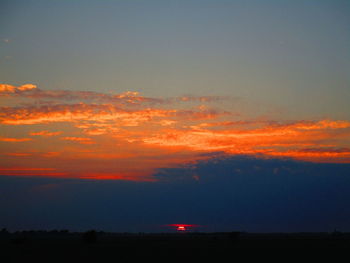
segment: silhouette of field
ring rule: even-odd
[[[151,233],[147,234],[141,233],[136,234],[128,233],[111,233],[91,231],[83,233],[72,233],[66,231],[27,231],[12,233],[6,231],[2,231],[0,240],[2,255],[7,254],[13,259],[23,258],[27,259],[44,258],[71,258],[71,257],[88,259],[108,256],[112,256],[117,259],[136,259],[154,257],[161,258],[170,256],[174,258],[189,257],[201,257],[223,255],[231,254],[240,249],[253,248],[321,248],[327,249],[332,248],[350,248],[350,233],[300,233],[286,234],[282,233],[274,234],[259,234],[235,232],[213,233]]]

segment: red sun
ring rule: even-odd
[[[176,230],[179,232],[184,232],[188,230],[188,229],[192,229],[192,228],[197,226],[198,225],[186,224],[171,224],[168,226],[176,227]]]
[[[186,231],[186,227],[184,226],[178,226],[177,229],[177,231]]]

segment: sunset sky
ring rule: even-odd
[[[346,1],[223,1],[196,0],[172,1],[151,0],[89,1],[5,0],[0,3],[0,208],[4,214],[0,221],[0,226],[11,229],[46,228],[96,229],[116,231],[162,231],[161,224],[205,224],[204,230],[213,231],[234,229],[252,231],[330,231],[338,228],[349,231],[350,196],[347,190],[350,185],[350,16],[350,3]]]

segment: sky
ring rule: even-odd
[[[270,232],[350,230],[350,197],[347,190],[350,185],[350,101],[350,3],[346,1],[277,1],[191,0],[183,1],[129,0],[86,1],[0,0],[0,207],[2,214],[0,225],[9,229],[55,229],[123,231],[166,231],[165,225],[182,223],[200,225],[203,231],[241,231]]]

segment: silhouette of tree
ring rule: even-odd
[[[96,243],[97,241],[97,234],[95,230],[91,230],[86,232],[84,232],[82,237],[84,242],[87,243]]]

